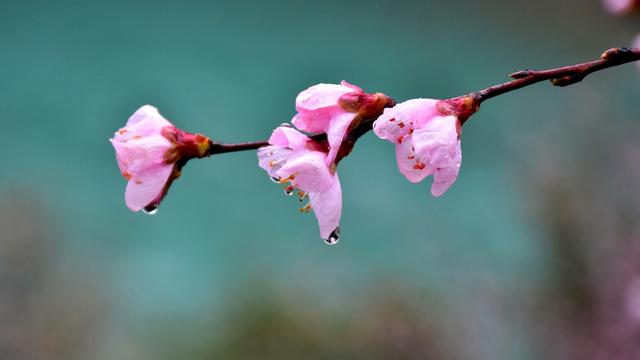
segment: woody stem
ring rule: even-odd
[[[531,70],[524,70],[516,72],[510,75],[514,80],[486,88],[477,92],[470,94],[474,99],[480,103],[485,100],[537,83],[546,80],[550,80],[553,85],[562,87],[574,84],[581,81],[590,74],[601,70],[631,62],[640,60],[640,49],[636,48],[626,48],[613,48],[606,51],[601,55],[600,59],[579,64],[552,69],[539,71]]]
[[[549,79],[553,85],[562,87],[572,85],[581,81],[590,74],[608,68],[640,60],[640,48],[622,48],[611,48],[602,54],[600,59],[578,64],[545,70],[521,70],[510,75],[514,80],[486,88],[466,95],[473,99],[475,109],[484,101],[512,91],[544,81]],[[269,145],[267,141],[250,142],[233,144],[213,143],[209,154],[215,154],[256,149]],[[360,137],[372,129],[372,125],[376,118],[369,118],[364,120],[348,135],[354,143]],[[315,140],[320,141],[327,139],[325,134],[317,134],[310,137]]]

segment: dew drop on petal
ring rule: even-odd
[[[156,206],[151,205],[142,209],[143,213],[147,214],[148,215],[153,215],[157,214],[158,210],[158,207]]]
[[[285,187],[284,190],[285,195],[290,196],[294,194],[295,190],[294,186],[290,185],[289,185]]]
[[[270,177],[270,180],[275,183],[279,183],[281,179],[277,177]]]
[[[325,243],[329,245],[334,245],[338,243],[340,238],[340,227],[336,227],[336,229],[334,229],[327,239],[324,239]]]

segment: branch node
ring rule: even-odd
[[[551,83],[555,86],[563,87],[575,84],[576,83],[581,82],[586,76],[586,74],[575,74],[573,75],[568,75],[563,77],[555,78],[550,79]]]
[[[527,77],[532,75],[533,71],[529,69],[524,70],[518,71],[509,75],[511,78],[515,79],[519,79]]]

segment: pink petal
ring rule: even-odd
[[[394,107],[385,109],[382,115],[374,122],[373,129],[376,134],[379,138],[387,140],[397,144],[401,142],[404,136],[408,135],[412,129],[419,127],[428,121],[431,117],[439,115],[436,105],[439,100],[429,99],[412,99],[396,105]]]
[[[326,132],[329,126],[330,121],[336,109],[335,107],[330,107],[312,111],[304,110],[300,111],[292,118],[291,123],[297,128],[307,132],[314,133]]]
[[[292,155],[294,151],[290,149],[277,146],[269,146],[258,149],[257,153],[259,161],[259,166],[263,169],[268,173],[270,177],[275,178],[279,178],[278,172],[287,161]]]
[[[632,47],[635,48],[640,48],[640,35],[638,35],[635,39],[633,44]],[[636,64],[640,70],[640,62],[636,62]]]
[[[361,88],[346,81],[347,80],[342,80],[340,84],[341,85],[345,87],[349,87],[350,88],[354,91],[359,92],[364,92]]]
[[[341,96],[354,91],[353,89],[347,86],[332,84],[317,84],[301,92],[296,99],[296,109],[299,111],[307,110],[308,111],[327,107],[338,106],[338,102]]]
[[[459,141],[456,126],[458,119],[454,116],[439,116],[431,118],[431,120],[421,127],[415,129],[412,135],[413,143],[416,153],[421,154],[427,153],[430,158],[436,155],[431,153],[443,147],[451,147]]]
[[[329,144],[330,150],[326,159],[327,166],[328,165],[332,164],[336,158],[337,154],[351,124],[355,118],[356,114],[345,112],[332,118],[328,129],[326,133]]]
[[[333,176],[333,180],[331,186],[323,191],[319,192],[309,192],[309,200],[319,225],[321,238],[327,239],[335,229],[339,226],[339,222],[341,217],[342,203],[342,196],[340,183],[337,174]]]
[[[173,164],[162,164],[147,168],[146,170],[134,175],[132,179],[128,183],[125,194],[125,201],[128,207],[133,211],[139,211],[161,196],[165,186],[173,170]]]
[[[398,169],[410,182],[415,183],[422,181],[427,176],[431,174],[428,163],[423,163],[420,159],[416,157],[411,140],[411,136],[408,136],[402,143],[396,145],[396,157]]]
[[[412,135],[412,141],[417,158],[428,165],[434,175],[434,182],[432,186],[432,194],[435,196],[441,196],[455,181],[459,171],[462,157],[460,140],[457,131],[458,119],[454,116],[438,116],[433,118],[420,129],[416,129]]]
[[[162,136],[151,136],[147,137],[134,138],[127,141],[118,141],[112,138],[111,142],[115,149],[118,162],[121,171],[131,173],[133,175],[157,164],[162,164],[166,161],[164,157],[167,150],[171,149],[171,144],[167,139]]]
[[[300,149],[304,148],[309,140],[307,136],[301,133],[297,130],[291,127],[287,126],[280,126],[273,131],[271,136],[269,140],[269,144],[277,146],[284,148],[296,149]]]
[[[458,147],[457,163],[452,164],[448,167],[441,167],[436,169],[434,175],[434,181],[432,185],[431,191],[432,195],[438,197],[445,193],[453,184],[456,180],[460,169],[460,164],[461,154],[460,147]]]
[[[277,173],[279,178],[285,178],[294,177],[291,183],[302,190],[308,192],[321,192],[330,188],[335,180],[325,162],[326,154],[316,151],[298,151],[293,154]]]
[[[155,124],[160,127],[171,125],[171,123],[164,118],[159,112],[156,108],[150,105],[145,105],[140,108],[131,116],[127,122],[126,126],[131,126],[142,121],[148,121]]]
[[[630,11],[633,9],[635,0],[601,0],[606,10],[613,14],[622,14]]]

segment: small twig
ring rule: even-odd
[[[510,75],[514,80],[486,88],[468,95],[474,99],[478,105],[488,99],[546,80],[550,80],[553,85],[562,87],[578,83],[590,74],[604,69],[640,60],[640,48],[627,48],[621,47],[608,50],[602,54],[600,59],[579,64],[546,70],[524,70],[516,72]],[[213,143],[210,153],[215,154],[256,149],[269,145],[267,141],[258,141],[233,144]],[[355,143],[357,139],[372,129],[373,122],[377,119],[365,119],[348,134],[351,142]],[[326,140],[325,134],[310,135],[313,140],[320,141]]]
[[[618,48],[613,48],[603,53],[600,59],[580,64],[541,71],[527,70],[519,71],[510,75],[514,80],[487,88],[471,94],[479,102],[546,80],[550,80],[553,85],[562,87],[574,84],[582,81],[585,77],[594,72],[623,64],[640,60],[640,49]]]
[[[208,153],[212,154],[219,154],[224,153],[241,151],[250,150],[254,150],[269,145],[268,141],[257,141],[255,142],[246,142],[242,143],[226,144],[218,142],[213,142]]]

